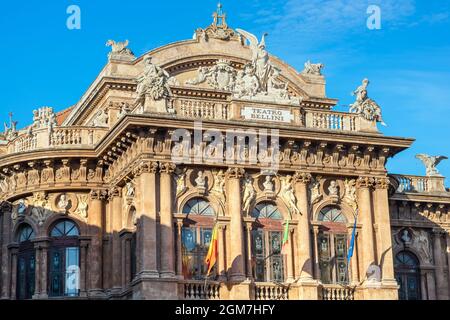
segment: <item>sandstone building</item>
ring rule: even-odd
[[[126,42],[108,42],[112,49],[105,67],[75,106],[58,113],[47,107],[34,111],[31,125],[19,130],[13,120],[6,128],[0,143],[0,295],[1,299],[291,299],[351,300],[356,299],[449,299],[450,227],[450,194],[435,167],[442,157],[417,156],[427,164],[427,176],[411,176],[388,174],[385,167],[388,159],[411,146],[413,139],[386,136],[378,131],[378,123],[383,123],[380,106],[367,95],[368,79],[355,92],[356,100],[348,113],[332,111],[338,100],[326,97],[322,65],[308,62],[301,73],[266,51],[265,41],[243,30],[230,28],[220,7],[210,27],[196,30],[194,39],[168,44],[136,58]],[[218,228],[218,261],[207,282],[204,260],[215,224]],[[347,258],[356,219],[356,233],[353,257]],[[281,246],[285,229],[289,230],[287,246],[282,253]]]

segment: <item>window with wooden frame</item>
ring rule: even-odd
[[[318,244],[319,262],[321,278],[322,283],[327,284],[342,284],[344,285],[348,283],[348,266],[347,259],[348,249],[347,240],[348,242],[347,233],[346,219],[340,208],[336,206],[329,206],[324,208],[319,212],[318,219],[321,223],[319,230],[317,242]]]
[[[36,264],[34,243],[32,242],[35,238],[35,233],[31,226],[24,224],[19,228],[18,239],[19,244],[17,260],[17,290],[16,295],[18,300],[23,300],[32,299],[35,289],[35,274]]]
[[[49,296],[54,297],[64,296],[69,297],[74,297],[79,295],[80,267],[79,230],[76,224],[70,220],[63,220],[56,223],[52,228],[50,232],[51,242],[49,253]]]
[[[205,279],[207,268],[204,262],[207,255],[212,236],[216,214],[209,201],[202,198],[195,198],[188,201],[184,206],[182,212],[187,215],[183,222],[182,235],[182,271],[185,279],[201,280]],[[215,278],[216,274],[216,268],[215,266],[209,278]]]
[[[281,213],[275,204],[270,202],[263,202],[256,205],[252,211],[251,216],[256,219],[253,224],[253,228],[251,236],[252,246],[252,266],[254,279],[258,282],[284,282],[284,265],[281,253],[283,230],[283,221]]]

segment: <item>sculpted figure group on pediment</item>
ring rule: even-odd
[[[301,99],[291,96],[288,90],[288,84],[280,80],[280,70],[271,64],[269,60],[269,55],[266,49],[265,41],[266,33],[259,42],[255,35],[241,29],[236,29],[239,34],[249,41],[252,54],[252,61],[244,65],[243,69],[238,70],[233,67],[230,61],[222,59],[218,60],[214,66],[210,67],[199,67],[196,78],[185,81],[187,85],[198,85],[206,82],[211,88],[232,92],[235,97],[239,98],[261,100],[261,101],[284,102],[299,104]]]

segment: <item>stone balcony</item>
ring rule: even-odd
[[[447,189],[445,187],[445,177],[441,176],[423,176],[405,175],[401,175],[395,174],[391,176],[398,182],[398,186],[396,192],[401,194],[414,193],[438,193],[447,192]]]
[[[228,101],[218,101],[197,99],[178,97],[173,101],[174,111],[177,116],[188,119],[209,121],[218,120],[235,120],[253,122],[257,122],[262,124],[285,125],[320,130],[339,132],[358,133],[379,133],[377,127],[376,121],[368,121],[358,114],[352,113],[333,111],[326,109],[295,107],[287,105],[260,103],[253,101],[234,100]]]
[[[105,136],[108,131],[108,128],[83,127],[77,126],[75,127],[57,127],[51,132],[46,128],[34,130],[31,134],[24,132],[19,133],[17,137],[6,145],[7,154],[19,153],[40,150],[55,148],[61,149],[68,148],[91,148],[101,140]]]

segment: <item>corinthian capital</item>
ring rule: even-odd
[[[388,178],[384,177],[382,178],[376,178],[375,181],[375,188],[378,189],[388,189],[390,185],[390,180]]]
[[[158,163],[153,161],[143,160],[133,169],[133,173],[135,176],[139,176],[143,173],[156,173],[158,168]]]
[[[226,177],[229,178],[239,179],[243,177],[245,175],[245,171],[243,168],[235,167],[230,167],[226,172]]]
[[[104,189],[94,189],[96,190],[91,190],[90,195],[91,200],[105,200],[108,196],[108,191]]]
[[[174,163],[168,162],[161,162],[160,165],[160,172],[163,173],[170,174],[174,173],[175,169],[176,169],[176,165]]]
[[[297,171],[294,176],[293,179],[295,183],[309,184],[312,180],[312,176],[310,173]]]
[[[121,188],[120,188],[116,186],[114,187],[113,187],[109,190],[108,195],[109,199],[115,198],[116,197],[120,197],[122,196],[122,192]]]
[[[357,188],[370,188],[374,186],[374,182],[375,182],[374,178],[365,176],[358,178],[356,184]]]

